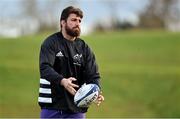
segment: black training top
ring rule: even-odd
[[[72,83],[74,83],[80,86],[85,83],[94,83],[100,86],[99,83],[100,76],[98,71],[98,67],[96,63],[94,54],[85,42],[79,38],[76,38],[75,41],[70,41],[64,38],[61,32],[58,32],[50,36],[42,43],[40,53],[40,81],[39,96],[38,101],[41,108],[62,110],[72,112],[86,112],[88,108],[80,108],[75,105],[73,100],[74,96],[71,95],[64,87],[60,85],[60,81],[64,78],[74,77],[78,80]]]

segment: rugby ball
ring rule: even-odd
[[[89,107],[98,97],[100,89],[99,89],[98,85],[94,84],[83,84],[81,87],[76,93],[74,97],[74,102],[77,107]]]

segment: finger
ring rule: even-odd
[[[74,88],[68,88],[68,92],[73,95],[75,95],[76,91]]]
[[[77,79],[72,77],[68,78],[72,81],[76,81]]]
[[[98,107],[101,103],[102,102],[97,102],[96,104]]]
[[[76,91],[74,90],[70,92],[73,96],[76,94]]]
[[[98,107],[102,102],[103,100],[104,102],[104,98],[101,94],[95,102],[97,105]]]
[[[72,90],[72,94],[75,95],[76,91],[73,87]]]
[[[101,105],[99,104],[101,103],[97,103],[97,106]]]
[[[104,97],[101,95],[99,95],[98,100],[99,101],[104,101]]]
[[[69,84],[73,87],[78,88],[79,86],[73,83]]]

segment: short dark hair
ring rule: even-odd
[[[70,6],[66,8],[62,11],[62,13],[60,19],[60,21],[64,20],[68,20],[66,19],[70,16],[69,15],[74,13],[75,14],[81,18],[83,18],[83,12],[78,8],[72,7],[74,6]]]

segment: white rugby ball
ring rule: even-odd
[[[98,97],[99,93],[100,89],[99,89],[98,85],[94,84],[84,84],[76,93],[74,97],[74,103],[75,103],[77,107],[89,107],[90,104],[91,106],[92,102],[94,102]]]

